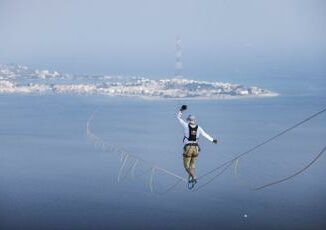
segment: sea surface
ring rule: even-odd
[[[220,141],[216,146],[202,138],[200,155],[196,165],[196,172],[199,176],[257,144],[324,108],[326,104],[325,80],[321,78],[297,80],[282,78],[262,86],[280,93],[280,97],[225,100],[149,100],[89,95],[32,95],[6,94],[0,95],[0,229],[181,229],[326,229],[326,154],[300,175],[286,182],[258,191],[251,191],[254,187],[285,177],[306,166],[326,144],[326,113],[321,115],[240,159],[235,175],[233,165],[211,183],[197,191],[189,191],[183,182],[167,193],[160,194],[177,181],[174,177],[158,171],[153,172],[153,164],[186,178],[182,163],[182,145],[183,131],[176,118],[176,112],[183,103],[189,105],[186,114],[194,114],[202,127]],[[113,145],[131,156],[127,158],[112,151],[104,151],[90,141],[86,133],[86,124],[93,113],[90,125],[91,131],[109,145]],[[133,163],[138,157],[149,163],[137,165],[133,170],[134,179],[131,174]],[[207,178],[198,181],[198,187],[206,183]]]

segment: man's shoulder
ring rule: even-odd
[[[197,129],[201,131],[203,131],[203,128],[201,126],[197,125],[198,128]]]

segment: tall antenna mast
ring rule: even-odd
[[[177,35],[176,42],[176,56],[175,73],[175,78],[183,78],[182,74],[183,66],[182,59],[182,55],[181,38],[178,36]]]

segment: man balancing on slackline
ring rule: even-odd
[[[200,150],[198,142],[199,140],[199,136],[201,135],[216,145],[218,140],[213,138],[208,134],[197,124],[196,119],[193,115],[189,115],[185,122],[182,118],[183,112],[187,109],[187,105],[183,105],[178,112],[177,118],[184,129],[184,136],[183,140],[184,146],[183,157],[183,161],[185,169],[189,175],[188,188],[192,189],[197,182],[195,175],[195,161],[198,156]]]

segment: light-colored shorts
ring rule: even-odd
[[[186,169],[195,168],[195,161],[198,156],[198,146],[190,145],[186,145],[184,148],[183,158],[184,166]]]

